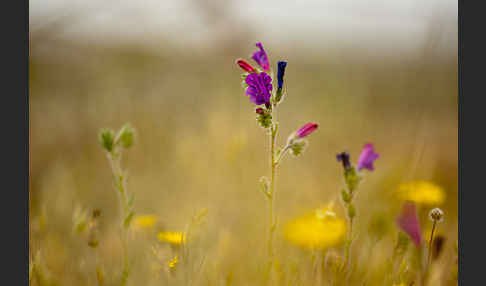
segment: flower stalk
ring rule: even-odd
[[[243,74],[245,93],[256,106],[257,121],[262,128],[266,129],[270,143],[270,167],[271,171],[270,180],[265,177],[260,178],[261,190],[268,202],[268,230],[267,253],[268,262],[265,274],[265,280],[269,281],[271,274],[275,254],[273,245],[274,233],[277,227],[277,218],[275,214],[275,207],[277,168],[286,152],[290,150],[293,155],[297,156],[302,152],[307,143],[303,138],[314,132],[318,126],[316,123],[308,123],[289,136],[286,145],[282,148],[277,148],[277,138],[279,125],[276,119],[276,110],[284,95],[283,85],[285,70],[288,62],[282,61],[277,62],[277,88],[275,92],[271,70],[268,57],[261,43],[255,43],[259,50],[253,53],[252,59],[258,64],[259,68],[255,68],[242,59],[238,59],[235,63],[247,73]]]
[[[118,193],[121,219],[120,228],[120,236],[122,247],[122,271],[120,281],[120,286],[126,286],[130,273],[130,269],[128,253],[128,234],[130,223],[134,215],[133,206],[134,196],[128,194],[127,189],[126,173],[121,166],[122,150],[130,148],[134,143],[135,130],[128,124],[125,124],[119,131],[115,138],[114,131],[110,129],[102,129],[99,138],[101,144],[107,153],[106,155],[112,171],[114,189]]]
[[[355,236],[353,232],[354,219],[357,214],[356,209],[353,203],[353,199],[360,183],[362,180],[361,170],[366,169],[372,172],[374,169],[373,162],[379,158],[379,154],[374,152],[373,145],[371,144],[366,144],[361,151],[356,167],[352,166],[349,153],[343,152],[336,155],[337,161],[342,163],[344,171],[345,188],[341,190],[341,196],[344,209],[345,208],[347,216],[349,229],[347,238],[345,242],[344,251],[344,258],[341,270],[347,269],[350,262],[351,250],[351,246]],[[312,130],[312,126],[308,126],[305,128],[301,128],[302,132],[308,132],[308,130]]]

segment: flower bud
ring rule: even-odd
[[[342,152],[336,155],[336,157],[338,162],[342,162],[344,169],[348,169],[351,168],[350,157],[349,153],[345,152]]]
[[[270,127],[272,123],[272,117],[271,113],[267,111],[262,108],[258,107],[255,111],[257,114],[256,120],[262,127],[266,129],[270,128]]]
[[[309,135],[315,131],[318,127],[318,124],[310,122],[304,125],[296,131],[295,136],[298,138],[303,138]]]
[[[297,156],[304,152],[306,145],[307,147],[307,141],[303,140],[293,140],[291,145],[290,143],[290,151],[292,155]]]
[[[444,214],[442,210],[439,208],[433,208],[429,213],[429,217],[432,221],[437,222],[441,222],[443,219]]]
[[[238,59],[236,62],[242,69],[250,73],[252,73],[256,71],[254,67],[249,64],[249,63],[242,59]]]
[[[258,114],[263,115],[265,112],[263,108],[259,107],[257,108],[256,108],[255,112]]]
[[[135,130],[129,125],[131,124],[125,124],[120,130],[117,137],[117,143],[119,142],[124,148],[128,148],[132,146],[134,144],[135,138]]]
[[[110,152],[113,150],[114,142],[114,134],[113,130],[109,129],[101,129],[100,133],[99,134],[99,139],[100,143],[104,149],[108,152]]]
[[[278,89],[282,89],[283,87],[283,80],[285,72],[285,69],[287,65],[287,62],[285,61],[279,61],[277,65],[278,65],[277,79],[278,81]]]

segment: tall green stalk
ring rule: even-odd
[[[115,138],[113,130],[107,129],[100,130],[100,141],[103,147],[107,152],[107,157],[112,171],[113,181],[113,186],[119,197],[120,215],[121,222],[120,225],[120,238],[122,246],[122,269],[120,281],[120,286],[125,286],[127,282],[130,273],[130,269],[128,253],[128,233],[131,220],[134,216],[133,205],[134,196],[129,196],[126,184],[126,172],[122,169],[121,164],[122,150],[131,147],[134,142],[134,130],[127,123],[119,131]]]

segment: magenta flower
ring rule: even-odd
[[[379,154],[374,152],[373,145],[371,144],[366,144],[363,148],[361,152],[358,160],[357,167],[358,171],[364,168],[369,170],[372,171],[374,170],[373,163],[375,160],[379,158]]]
[[[310,122],[309,122],[297,130],[295,136],[298,138],[302,138],[307,136],[314,132],[318,127],[318,124]]]
[[[252,59],[260,65],[264,71],[269,71],[270,67],[268,57],[263,47],[262,43],[259,42],[255,45],[261,50],[253,53]]]
[[[242,59],[238,59],[236,62],[242,69],[250,73],[254,72],[256,71],[254,67],[249,64],[249,63]]]
[[[264,72],[260,73],[251,73],[246,77],[245,81],[248,86],[246,92],[252,102],[253,102],[257,105],[265,104],[269,104],[271,95],[272,87],[272,78]]]
[[[416,247],[420,247],[420,245],[422,240],[421,236],[421,232],[419,222],[417,217],[415,204],[411,202],[405,202],[403,206],[401,214],[397,218],[396,222],[403,231],[408,234],[416,246]]]

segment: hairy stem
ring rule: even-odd
[[[430,267],[432,255],[432,250],[434,234],[436,226],[437,221],[434,220],[431,232],[429,243],[428,255],[427,264],[427,268]]]
[[[128,251],[127,240],[128,240],[126,227],[124,226],[126,217],[127,217],[129,208],[128,204],[128,200],[126,192],[124,173],[121,167],[121,153],[114,150],[110,153],[108,153],[108,157],[113,174],[114,187],[117,192],[119,196],[120,214],[121,218],[120,231],[120,235],[122,247],[122,252],[123,266],[120,284],[122,286],[126,285],[129,274]]]
[[[348,238],[345,245],[345,258],[343,264],[343,269],[347,268],[348,265],[350,260],[350,254],[351,246],[353,238],[353,218],[348,218],[349,226],[349,231]]]

